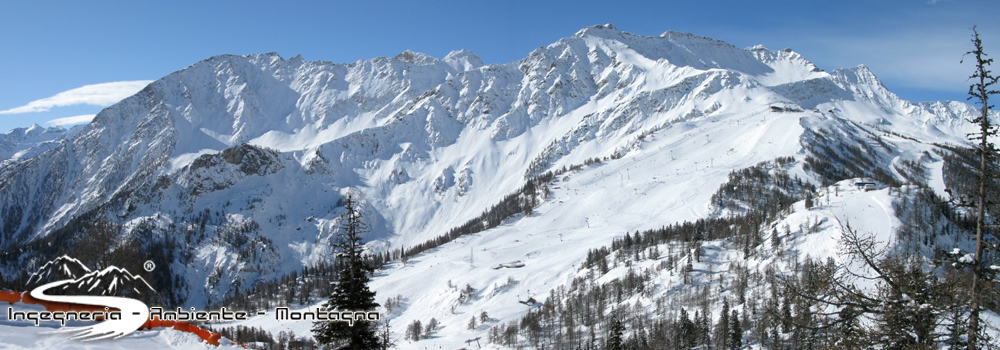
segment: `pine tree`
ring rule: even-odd
[[[610,331],[609,337],[606,346],[606,350],[623,350],[623,340],[622,338],[624,330],[624,326],[622,325],[621,321],[616,319],[612,324]]]
[[[408,326],[406,335],[408,339],[415,341],[421,340],[421,337],[423,328],[421,323],[419,320],[415,320]]]
[[[791,282],[784,281],[787,293],[799,300],[795,304],[797,313],[792,322],[794,326],[792,338],[794,348],[810,348],[824,337],[834,340],[840,347],[873,346],[880,349],[935,349],[944,334],[934,331],[944,324],[942,317],[949,308],[956,293],[953,284],[940,279],[931,271],[926,271],[921,258],[901,253],[890,254],[887,247],[883,246],[871,236],[858,234],[847,224],[842,234],[841,245],[844,253],[854,261],[864,264],[864,275],[847,269],[837,272],[835,266],[810,263],[808,258],[802,269],[802,276],[815,275],[807,281],[800,277]],[[839,319],[830,325],[822,310],[831,307],[839,308]],[[874,282],[875,290],[869,291],[855,286],[860,275]],[[871,317],[871,328],[859,327],[858,317]],[[820,313],[814,314],[811,306],[819,306]]]
[[[967,331],[965,322],[959,309],[955,308],[949,318],[950,323],[947,328],[948,336],[944,343],[948,346],[948,350],[960,350],[966,348],[967,346],[965,341],[963,341],[962,337]]]
[[[692,282],[692,276],[691,276],[693,269],[692,259],[691,256],[688,256],[686,264],[683,268],[682,274],[683,272],[684,276],[684,283],[687,284],[691,284]]]
[[[392,339],[391,334],[390,322],[387,318],[380,332],[378,341],[380,350],[386,350],[394,348],[396,344]]]
[[[430,318],[432,319],[426,324],[424,331],[424,338],[430,338],[432,333],[436,331],[438,325],[438,321],[434,318]]]
[[[341,311],[371,311],[379,306],[374,300],[375,293],[368,288],[369,274],[375,270],[364,261],[361,234],[368,230],[354,194],[349,194],[344,201],[345,213],[340,216],[339,241],[336,246],[339,250],[338,259],[340,266],[340,274],[333,291],[324,307]],[[377,323],[356,319],[353,324],[338,321],[326,322],[316,322],[312,330],[317,341],[323,344],[334,343],[345,344],[347,349],[378,349]]]
[[[779,256],[781,256],[781,249],[780,251],[781,243],[779,235],[778,237],[778,232],[775,227],[772,231],[770,241],[771,239],[771,246],[773,251]]]
[[[781,322],[782,333],[787,333],[791,332],[793,327],[792,320],[793,319],[791,311],[791,302],[790,298],[786,297],[782,303],[780,320]]]
[[[979,80],[969,88],[969,99],[979,99],[981,115],[971,121],[979,126],[980,132],[968,135],[974,141],[979,141],[977,151],[980,161],[979,170],[979,179],[975,205],[977,214],[976,229],[976,250],[972,264],[973,276],[971,301],[968,334],[968,350],[977,349],[978,343],[977,338],[980,332],[979,318],[983,285],[987,283],[984,278],[983,264],[985,223],[985,208],[988,196],[987,191],[987,184],[994,179],[991,169],[991,164],[995,161],[996,149],[988,140],[989,136],[997,136],[997,127],[991,124],[989,117],[989,111],[991,107],[988,103],[988,96],[999,93],[990,87],[998,82],[998,78],[992,74],[988,67],[993,62],[993,58],[986,58],[978,31],[973,26],[973,38],[974,50],[966,53],[974,55],[976,62],[976,71],[969,79]]]
[[[733,310],[730,318],[729,337],[729,349],[738,349],[742,347],[742,340],[743,334],[740,319],[737,311]]]
[[[686,310],[682,307],[677,324],[679,328],[677,333],[681,346],[685,348],[690,348],[696,345],[697,334],[695,325],[691,320]]]
[[[725,348],[729,341],[730,325],[729,315],[730,311],[730,306],[727,299],[723,297],[722,311],[721,309],[719,321],[717,324],[715,333],[716,343],[719,348]]]
[[[711,326],[709,318],[710,317],[706,306],[704,313],[695,312],[696,327],[696,331],[697,337],[696,344],[704,344],[710,346],[711,340]]]
[[[835,345],[845,349],[860,348],[869,342],[864,338],[867,336],[864,329],[861,325],[858,319],[860,313],[856,311],[853,305],[848,305],[841,309],[837,314],[840,324],[835,328],[834,333],[836,334]]]

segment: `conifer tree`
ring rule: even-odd
[[[391,335],[390,321],[387,319],[384,324],[378,335],[379,349],[382,350],[386,350],[394,348],[396,344],[395,341],[392,340]]]
[[[743,335],[742,328],[738,312],[739,311],[733,310],[730,319],[731,324],[729,328],[729,349],[738,349],[742,347],[742,339]]]
[[[412,339],[410,340],[417,341],[421,339],[423,327],[419,320],[415,320],[407,327],[407,339]]]
[[[678,340],[682,347],[687,348],[695,347],[697,337],[695,325],[691,320],[686,310],[682,308],[677,322],[678,328],[677,334],[678,336]]]
[[[727,299],[723,298],[722,310],[720,312],[720,316],[719,321],[716,326],[716,330],[715,334],[716,342],[719,347],[724,349],[729,341],[730,325],[730,307]]]
[[[340,216],[339,239],[336,245],[340,267],[339,279],[324,308],[342,311],[372,311],[379,306],[374,300],[375,293],[368,288],[369,275],[374,269],[365,262],[363,255],[364,244],[360,235],[368,230],[354,194],[348,194],[344,201],[345,213]],[[346,345],[341,349],[378,349],[377,323],[368,321],[356,320],[351,324],[342,321],[316,322],[312,330],[317,341],[323,344],[334,343]]]
[[[623,338],[624,327],[621,322],[622,321],[616,319],[612,324],[610,330],[609,338],[606,345],[606,350],[623,350]]]
[[[948,336],[944,343],[948,346],[948,350],[961,350],[966,348],[967,346],[962,337],[967,330],[966,325],[963,319],[960,310],[956,308],[952,312],[950,316],[950,323],[947,328]]]
[[[988,283],[985,279],[983,266],[984,243],[986,226],[985,219],[985,209],[989,195],[987,191],[988,183],[994,179],[991,169],[996,155],[996,149],[988,139],[997,135],[997,127],[990,122],[989,111],[991,107],[988,102],[988,96],[999,93],[991,88],[999,79],[988,69],[994,59],[986,57],[978,31],[973,26],[973,38],[974,50],[966,53],[974,56],[976,61],[976,71],[970,78],[976,82],[969,89],[969,99],[978,99],[981,114],[971,121],[979,126],[979,131],[969,135],[971,140],[978,141],[977,150],[979,157],[979,181],[975,196],[975,204],[977,216],[976,225],[976,249],[972,264],[973,279],[968,334],[968,350],[977,349],[978,342],[977,338],[980,332],[980,316],[982,292],[984,285]]]

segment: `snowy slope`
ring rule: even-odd
[[[703,185],[708,177],[721,181],[729,171],[725,166],[716,168],[695,156],[670,158],[669,152],[639,150],[621,160],[636,160],[618,165],[614,163],[585,167],[555,181],[549,198],[529,217],[521,217],[498,228],[464,237],[403,263],[395,263],[376,274],[370,287],[378,292],[377,301],[385,304],[386,299],[402,295],[402,306],[389,312],[400,349],[455,348],[466,346],[465,340],[479,338],[485,344],[489,327],[517,320],[533,307],[519,302],[529,298],[544,301],[550,290],[567,287],[572,279],[591,272],[579,270],[588,250],[608,244],[611,237],[710,215],[708,195],[713,192]],[[892,248],[899,244],[896,234],[901,224],[893,208],[898,199],[885,188],[869,192],[858,190],[852,178],[817,191],[816,206],[807,210],[800,201],[782,221],[766,223],[764,232],[790,227],[791,234],[781,233],[781,256],[797,256],[823,260],[829,258],[856,271],[865,271],[857,262],[847,261],[839,252],[840,234],[847,224],[859,232],[875,234],[875,239]],[[790,269],[776,251],[760,246],[760,253],[749,259],[725,241],[710,241],[703,244],[704,259],[695,265],[694,286],[711,283],[735,261],[752,270],[763,270],[769,265]],[[680,274],[661,273],[655,280],[651,297],[630,301],[653,306],[655,299],[694,288],[684,284]],[[308,335],[312,322],[275,321],[269,314],[241,324]],[[439,329],[431,338],[413,342],[403,338],[404,328],[416,319],[425,324],[433,317],[440,323]],[[467,328],[470,319],[486,311],[492,319],[472,330]],[[601,277],[602,282],[620,278],[629,268],[621,265]],[[664,262],[662,258],[632,263],[631,269],[651,268]],[[648,142],[652,150],[660,142],[682,146],[684,142],[660,136]],[[789,116],[771,121],[771,128],[787,130],[790,126],[780,124],[782,119],[795,120],[802,116]],[[524,267],[493,269],[502,263],[521,261]],[[760,147],[780,153],[783,145],[768,140],[773,147]],[[475,291],[470,299],[461,294],[467,285]],[[704,147],[702,137],[691,137]],[[725,164],[727,160],[721,156],[714,161]],[[731,276],[723,274],[726,283],[732,283]],[[503,348],[492,343],[484,348]],[[789,146],[794,149],[796,141],[793,137]],[[758,154],[764,159],[775,154]]]
[[[442,342],[483,333],[464,329],[469,316],[485,310],[499,322],[513,320],[526,310],[517,300],[540,295],[571,280],[587,251],[626,233],[720,214],[709,199],[732,171],[784,156],[795,158],[790,173],[819,186],[821,179],[802,165],[819,133],[848,146],[877,136],[888,142],[877,151],[876,162],[887,169],[905,160],[926,164],[932,184],[941,191],[940,160],[923,155],[938,143],[962,144],[975,108],[958,102],[912,104],[893,95],[863,66],[825,72],[791,50],[773,51],[760,46],[743,49],[714,39],[673,31],[654,37],[629,34],[606,25],[587,28],[511,63],[487,65],[469,51],[456,51],[442,59],[408,51],[395,56],[342,64],[281,58],[275,54],[213,57],[164,77],[137,94],[105,110],[79,132],[32,158],[16,160],[0,180],[0,248],[10,258],[0,267],[6,277],[32,267],[45,258],[17,248],[33,242],[74,238],[71,228],[95,221],[120,225],[119,241],[161,242],[175,252],[163,267],[182,282],[177,289],[191,306],[200,306],[328,257],[344,191],[359,189],[372,230],[366,237],[373,252],[410,247],[436,237],[482,213],[534,175],[600,158],[606,161],[558,176],[532,216],[517,216],[498,228],[464,237],[380,273],[373,284],[380,302],[395,295],[407,296],[406,307],[393,313],[396,327],[440,314]],[[478,291],[471,302],[455,306],[458,290],[447,287],[449,279],[457,287],[471,286]],[[491,265],[521,260],[524,268],[492,270]],[[307,325],[296,325],[296,334],[306,334]]]

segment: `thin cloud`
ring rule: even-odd
[[[967,77],[972,73],[972,66],[960,63],[962,56],[970,47],[969,39],[971,31],[961,28],[949,28],[948,30],[930,31],[909,30],[871,35],[815,36],[810,41],[797,43],[792,48],[803,47],[801,51],[806,58],[814,61],[822,68],[828,70],[851,67],[861,64],[868,66],[882,81],[914,88],[965,91],[968,86]]]
[[[74,105],[92,105],[104,107],[118,102],[125,98],[134,94],[152,82],[148,80],[127,81],[103,83],[84,86],[59,93],[53,96],[33,101],[23,106],[0,111],[0,115],[7,114],[16,114],[47,111],[53,108]]]
[[[941,35],[915,39],[875,38],[854,42],[854,49],[864,53],[869,60],[868,65],[885,79],[897,81],[909,86],[927,88],[965,89],[967,85],[966,79],[973,69],[967,65],[963,65],[960,61],[968,46],[964,35],[947,36]],[[841,42],[839,46],[844,50],[849,50],[850,43]]]
[[[80,124],[90,122],[96,115],[91,114],[87,115],[81,115],[50,120],[46,123],[53,126],[60,126]]]

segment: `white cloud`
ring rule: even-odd
[[[84,104],[105,107],[116,103],[129,96],[133,95],[152,82],[148,80],[130,81],[113,82],[89,85],[61,92],[53,96],[33,101],[23,106],[0,111],[0,115],[5,114],[16,114],[47,111],[54,107],[58,107]]]
[[[90,122],[96,115],[89,114],[87,115],[81,115],[50,120],[47,122],[49,125],[56,126],[72,125]]]

